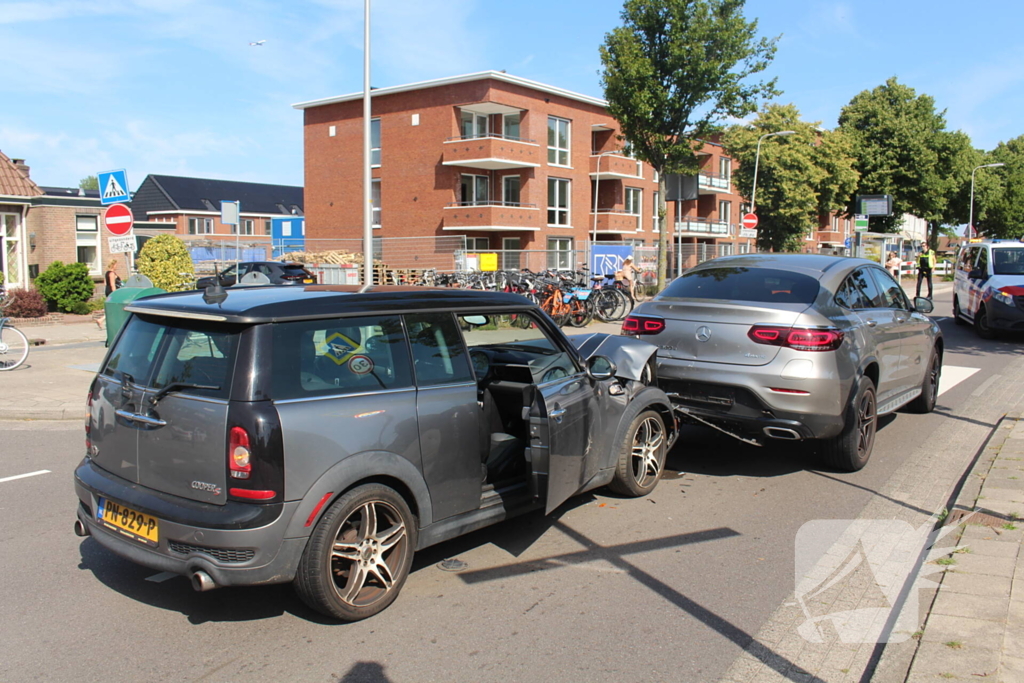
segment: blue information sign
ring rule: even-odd
[[[304,218],[295,218],[273,218],[271,223],[273,256],[278,257],[289,252],[305,250]]]
[[[106,205],[125,202],[129,202],[131,199],[128,187],[127,175],[125,169],[97,173],[101,204]]]
[[[612,274],[621,269],[623,261],[628,257],[633,257],[633,246],[603,245],[598,244],[592,245],[590,269],[593,275],[605,275]]]

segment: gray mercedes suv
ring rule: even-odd
[[[933,304],[923,297],[910,301],[898,283],[876,263],[861,259],[799,254],[760,254],[715,258],[684,273],[651,301],[637,306],[623,323],[623,333],[657,343],[659,383],[689,421],[709,425],[752,443],[774,440],[816,440],[828,465],[849,472],[863,467],[871,456],[878,417],[906,405],[919,412],[931,412],[937,398],[944,342],[939,326],[927,316]]]
[[[612,335],[588,335],[571,341],[533,304],[518,294],[394,287],[309,286],[187,292],[137,300],[127,309],[131,314],[105,358],[89,392],[85,457],[74,473],[78,500],[76,534],[90,536],[114,553],[147,567],[189,576],[194,588],[294,582],[299,596],[314,609],[344,621],[378,614],[395,599],[409,572],[414,551],[540,507],[548,513],[572,495],[606,485],[625,495],[640,496],[654,490],[677,430],[671,402],[654,384],[656,346]]]

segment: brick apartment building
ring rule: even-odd
[[[491,71],[379,89],[372,92],[372,189],[375,236],[383,238],[462,236],[468,250],[542,250],[553,252],[580,250],[595,236],[600,241],[648,245],[656,244],[658,183],[653,168],[630,157],[603,100],[499,72]],[[295,104],[304,114],[304,144],[307,240],[358,239],[362,234],[362,93]],[[707,143],[697,152],[701,162],[698,199],[669,205],[667,219],[674,227],[671,240],[692,247],[714,244],[721,253],[753,251],[753,241],[737,235],[741,200],[730,183],[735,164],[716,143]]]

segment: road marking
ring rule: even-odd
[[[975,368],[959,366],[947,366],[943,365],[942,372],[940,378],[938,395],[940,396],[944,393],[975,374],[979,372],[980,368]]]
[[[157,583],[161,583],[173,578],[175,578],[180,575],[174,573],[168,572],[162,572],[146,578],[145,580],[151,582]]]
[[[983,396],[993,383],[1002,378],[1002,374],[994,374],[982,383],[971,395],[972,397],[977,398]]]
[[[19,475],[12,476],[4,478],[0,478],[0,483],[26,478],[49,473],[52,472],[49,470],[42,470]]]

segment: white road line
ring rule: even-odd
[[[162,572],[146,578],[145,580],[156,583],[161,583],[173,578],[175,578],[180,575],[174,573],[168,572]]]
[[[42,470],[38,471],[2,478],[0,478],[0,483],[26,478],[49,473],[52,472],[49,470]]]
[[[975,368],[959,366],[951,366],[943,365],[940,378],[938,395],[941,395],[972,376],[980,370],[980,368]]]

